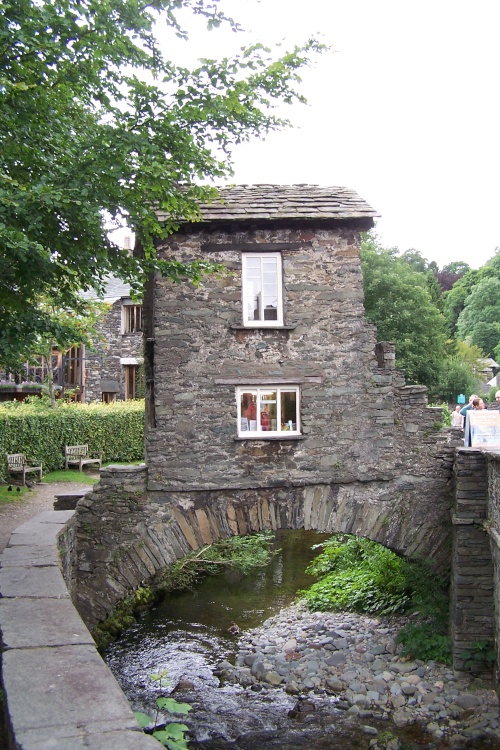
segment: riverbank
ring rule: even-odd
[[[455,674],[451,668],[439,663],[405,659],[400,656],[400,648],[396,641],[397,634],[408,618],[396,617],[369,617],[347,613],[310,613],[304,605],[296,604],[283,610],[256,629],[244,633],[239,640],[234,666],[226,661],[218,665],[218,673],[224,682],[240,685],[253,691],[268,690],[278,686],[298,698],[297,711],[301,711],[302,704],[314,707],[315,698],[324,703],[326,698],[333,710],[341,710],[354,719],[358,719],[367,734],[374,734],[370,747],[379,747],[377,727],[370,727],[370,718],[377,724],[381,721],[392,723],[399,729],[416,724],[425,729],[434,739],[454,748],[463,747],[484,739],[491,748],[500,748],[500,726],[497,697],[490,682],[471,675]]]

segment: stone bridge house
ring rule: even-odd
[[[431,559],[436,569],[453,565],[451,602],[455,666],[464,666],[463,655],[475,640],[494,638],[493,598],[500,601],[500,593],[494,587],[500,563],[500,519],[497,500],[500,483],[500,458],[464,448],[460,430],[442,429],[441,409],[427,406],[426,387],[406,384],[403,372],[396,370],[393,344],[376,341],[376,329],[365,320],[360,253],[361,233],[372,228],[375,211],[351,190],[303,185],[287,186],[259,185],[224,187],[214,204],[201,206],[202,221],[185,225],[158,245],[159,257],[184,261],[207,258],[224,266],[223,274],[209,276],[199,288],[187,282],[178,285],[160,276],[150,279],[144,301],[146,403],[145,466],[102,469],[100,484],[79,503],[74,525],[62,542],[65,573],[76,605],[90,627],[106,617],[120,599],[179,557],[224,535],[243,534],[265,528],[307,528],[334,533],[340,531],[371,538],[401,553]]]
[[[426,407],[425,387],[406,386],[401,372],[394,370],[394,348],[387,344],[376,345],[376,330],[365,320],[360,255],[361,232],[371,229],[376,212],[352,190],[304,185],[259,185],[222,188],[219,200],[202,207],[202,222],[186,225],[158,246],[159,257],[187,261],[204,258],[223,264],[226,273],[208,277],[200,288],[157,277],[149,285],[144,302],[146,349],[146,447],[149,495],[167,506],[183,508],[195,524],[198,543],[218,535],[215,509],[222,507],[233,532],[243,533],[255,527],[254,515],[280,526],[305,524],[314,528],[339,529],[374,537],[398,550],[440,558],[444,537],[442,531],[448,488],[442,465],[451,466],[448,450],[436,438],[441,412]]]

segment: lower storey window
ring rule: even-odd
[[[238,435],[245,437],[255,436],[270,437],[279,435],[300,434],[299,413],[299,388],[295,386],[250,387],[237,388],[238,422]]]
[[[143,368],[139,365],[124,365],[125,379],[125,396],[126,400],[142,398],[144,397],[144,387]]]

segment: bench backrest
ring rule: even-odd
[[[9,469],[21,469],[26,463],[26,455],[22,453],[16,454],[7,454],[7,462]]]
[[[77,458],[82,457],[86,457],[88,454],[88,444],[83,444],[85,445],[65,446],[65,453],[66,457]]]

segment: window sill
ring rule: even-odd
[[[255,325],[249,326],[239,325],[233,324],[229,326],[231,330],[242,330],[246,331],[259,330],[295,330],[298,324],[288,325]]]
[[[248,436],[234,436],[234,442],[241,442],[250,440],[253,441],[300,441],[306,439],[306,436],[302,434],[288,435],[282,434],[284,435],[262,436],[264,435]]]

